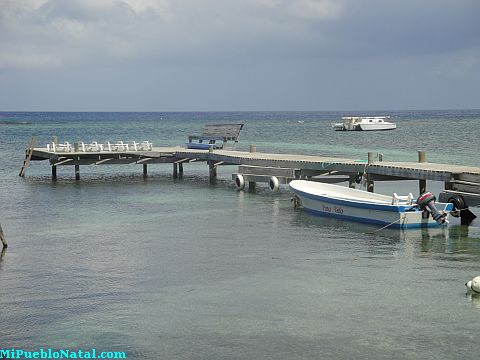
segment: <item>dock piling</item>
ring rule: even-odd
[[[420,195],[426,192],[426,180],[424,179],[420,179],[419,182],[419,195]],[[418,153],[418,162],[421,163],[425,163],[426,161],[426,152],[423,150],[419,150]]]
[[[354,175],[350,175],[349,178],[349,188],[353,188],[354,190],[356,181],[356,176]]]
[[[51,168],[52,177],[52,181],[56,181],[57,179],[57,167],[56,165],[52,165]]]
[[[209,175],[210,181],[212,181],[216,180],[217,174],[217,169],[215,165],[214,161],[210,161],[208,162],[209,166]]]
[[[367,173],[367,189],[365,189],[369,192],[373,192],[374,190],[374,182],[375,181],[371,180],[371,175]],[[373,152],[368,152],[368,164],[370,164],[374,162],[377,155],[377,153]]]
[[[178,165],[177,163],[173,163],[173,177],[174,179],[178,178]]]
[[[178,165],[179,175],[180,178],[183,178],[183,174],[184,172],[183,167],[183,163],[179,163]]]
[[[147,171],[147,167],[148,169],[147,164],[143,164],[143,176],[146,177],[147,177],[147,172],[148,170]]]
[[[2,242],[3,248],[7,248],[8,246],[3,230],[1,226],[1,223],[0,226],[0,241]]]
[[[250,153],[255,153],[256,151],[256,145],[254,144],[250,144]]]
[[[78,181],[80,180],[80,165],[76,164],[75,167],[75,180]]]

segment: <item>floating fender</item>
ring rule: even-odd
[[[269,186],[271,190],[275,192],[278,191],[279,187],[279,181],[277,177],[273,176],[269,179]]]
[[[245,187],[245,181],[243,175],[239,174],[237,174],[234,181],[236,186],[238,190],[243,190]]]
[[[447,201],[448,202],[453,204],[456,211],[451,211],[451,215],[455,217],[460,217],[461,221],[461,225],[469,225],[476,217],[476,215],[468,209],[468,206],[465,199],[461,195],[455,194],[450,197]]]
[[[467,289],[474,293],[479,294],[480,294],[480,276],[478,276],[474,278],[466,283],[465,282],[465,286],[467,287]]]
[[[461,210],[467,208],[466,203],[464,199],[461,195],[452,195],[447,201],[448,203],[452,203],[453,204],[456,211],[452,211],[450,214],[454,217],[460,217]]]

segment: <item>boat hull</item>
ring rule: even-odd
[[[371,201],[367,200],[368,195],[363,191],[350,189],[336,185],[315,183],[306,185],[311,182],[300,180],[295,180],[290,183],[290,187],[295,194],[300,200],[302,206],[307,211],[318,215],[384,226],[388,225],[393,228],[404,228],[439,227],[440,225],[429,216],[425,218],[422,211],[406,204],[400,205],[392,205],[386,201],[389,197],[385,196],[382,200],[383,195],[376,194],[372,194],[375,198]],[[336,196],[331,192],[327,191],[325,196],[319,193],[326,188],[327,190],[340,188],[344,188],[347,196],[351,194],[358,195],[357,200],[350,200],[341,193]],[[436,203],[437,209],[450,212],[453,208],[452,204],[440,203]],[[316,191],[315,186],[317,184],[320,191]],[[360,198],[366,198],[362,201]]]
[[[388,130],[392,130],[396,129],[396,124],[392,123],[385,123],[381,124],[358,124],[359,130],[366,131],[375,131]]]

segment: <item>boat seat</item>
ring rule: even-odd
[[[233,141],[232,148],[234,149],[239,140],[240,132],[245,124],[241,123],[239,124],[209,124],[205,125],[200,135],[189,135],[188,138],[187,148],[199,148],[197,144],[208,144],[212,146],[217,149],[224,149],[228,141]],[[217,141],[221,141],[221,144],[217,143]],[[192,140],[196,140],[195,144]],[[205,148],[208,149],[208,146]]]
[[[392,198],[392,205],[403,204],[412,205],[413,203],[414,198],[412,193],[410,193],[406,196],[400,196],[396,194],[398,193],[393,193]]]

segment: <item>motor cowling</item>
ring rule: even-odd
[[[418,206],[421,210],[427,211],[431,214],[433,219],[440,225],[448,223],[446,216],[447,214],[439,211],[435,206],[436,197],[430,192],[426,192],[418,197],[416,202]]]

